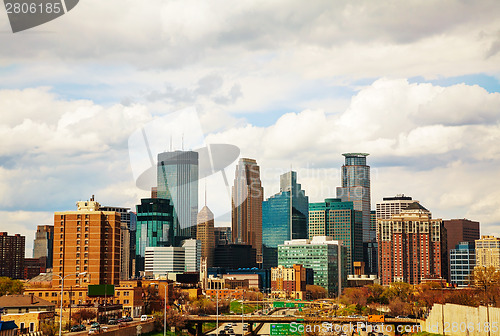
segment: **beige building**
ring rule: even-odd
[[[120,213],[113,211],[101,211],[99,203],[92,197],[90,201],[77,201],[77,211],[54,212],[53,276],[52,285],[56,287],[60,286],[65,276],[64,287],[71,287],[87,286],[89,284],[119,284],[120,276]]]
[[[213,267],[214,255],[215,244],[214,225],[214,216],[210,209],[205,205],[201,210],[198,215],[197,220],[197,238],[201,243],[201,257],[206,259],[207,267]]]
[[[55,313],[55,304],[48,301],[32,295],[6,295],[1,297],[0,298],[0,307],[3,307],[2,321],[14,321],[18,327],[21,334],[36,332],[40,331],[40,325],[43,323],[53,322]]]
[[[295,264],[291,267],[285,267],[282,265],[271,269],[271,292],[273,296],[288,298],[301,299],[305,298],[306,288],[306,269],[301,265]]]
[[[493,266],[500,271],[500,238],[497,237],[484,235],[479,239],[475,241],[476,257],[476,267],[486,267]]]

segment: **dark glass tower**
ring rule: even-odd
[[[366,165],[366,157],[370,154],[364,153],[346,153],[342,155],[345,157],[345,163],[342,167],[342,187],[337,187],[337,198],[340,198],[344,202],[349,201],[353,202],[354,210],[362,211],[363,242],[372,242],[376,240],[376,232],[371,232],[370,227],[371,198],[370,195],[370,166]]]
[[[137,213],[135,237],[136,241],[135,247],[136,261],[135,274],[138,275],[140,271],[144,271],[144,267],[145,247],[151,247],[172,246],[174,241],[173,218],[173,209],[168,199],[151,198],[141,199],[141,204],[136,206]]]
[[[174,210],[173,216],[174,220],[174,235],[175,239],[174,244],[180,247],[180,242],[185,239],[192,238],[196,238],[196,225],[198,210],[198,166],[199,156],[197,152],[191,151],[176,151],[172,152],[166,152],[158,154],[157,187],[157,197],[160,198],[168,199]]]
[[[301,185],[296,183],[297,176],[296,172],[292,171],[280,176],[280,192],[272,196],[262,203],[262,227],[263,255],[264,259],[263,264],[264,268],[276,267],[278,264],[278,245],[284,244],[285,240],[300,239],[307,239],[308,217],[308,198],[305,194],[305,191],[301,189]]]

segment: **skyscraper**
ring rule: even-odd
[[[0,276],[4,277],[8,277],[16,279],[23,279],[25,250],[25,236],[18,234],[11,236],[9,236],[7,232],[0,232]]]
[[[113,211],[101,211],[99,203],[92,197],[90,201],[77,201],[77,211],[54,212],[54,244],[53,273],[63,277],[67,275],[87,272],[87,276],[83,279],[75,277],[68,277],[65,281],[65,286],[79,286],[83,281],[83,284],[118,284],[120,279],[120,213]],[[53,276],[53,286],[58,286],[61,282],[59,277]]]
[[[370,154],[364,153],[346,153],[342,155],[345,157],[345,163],[342,167],[342,187],[337,187],[337,198],[340,198],[344,202],[349,201],[353,202],[354,209],[362,212],[363,234],[363,242],[370,242],[376,240],[376,233],[370,231],[370,213],[371,209],[370,186],[370,166],[366,165],[366,157]]]
[[[278,262],[277,250],[279,245],[283,244],[285,240],[300,239],[306,239],[308,226],[308,198],[305,194],[305,191],[301,189],[301,185],[296,183],[297,175],[293,170],[280,176],[280,192],[272,196],[262,203],[262,232],[263,258],[264,268],[276,267]]]
[[[441,280],[446,279],[447,266],[446,262],[446,235],[441,219],[432,219],[431,212],[415,201],[399,214],[392,215],[390,219],[378,219],[379,265],[379,275],[382,285],[388,285],[393,282],[406,282],[412,284],[418,284],[424,279],[432,279]]]
[[[393,197],[384,197],[382,202],[376,204],[376,219],[389,219],[393,214],[398,214],[407,207],[411,204],[418,201],[412,199],[412,197],[406,196],[403,194],[399,194]]]
[[[201,244],[201,257],[206,259],[207,267],[213,267],[214,257],[215,242],[214,225],[214,216],[210,209],[205,205],[202,209],[198,215],[197,234],[197,240],[199,240]]]
[[[240,244],[250,244],[256,251],[256,259],[258,264],[262,264],[262,213],[263,191],[260,178],[260,168],[254,159],[241,158],[236,167],[234,185],[232,189],[232,229],[233,243]]]
[[[197,152],[191,151],[176,151],[172,152],[165,152],[158,154],[157,177],[157,197],[160,198],[168,199],[174,210],[174,244],[179,247],[182,240],[196,237],[195,233],[198,210],[198,176],[199,178],[198,166],[199,156]]]
[[[53,254],[54,230],[54,225],[39,225],[38,224],[33,247],[33,258],[38,259],[42,257],[47,257],[46,268],[52,268]]]
[[[353,274],[353,261],[363,261],[362,226],[362,215],[361,211],[354,210],[353,202],[342,202],[340,199],[332,198],[320,203],[313,203],[309,204],[309,239],[318,236],[326,236],[336,240],[342,241],[342,243],[346,248],[347,265],[344,266],[348,269],[349,274]]]
[[[473,272],[476,265],[475,242],[460,242],[454,247],[456,248],[450,250],[450,283],[455,284],[459,287],[468,287],[471,283],[471,276]]]
[[[500,238],[495,236],[483,235],[481,238],[475,241],[476,255],[476,267],[488,267],[493,266],[500,272]]]
[[[173,246],[174,237],[173,220],[173,208],[170,203],[170,200],[161,198],[149,198],[145,199],[141,199],[141,204],[136,205],[137,214],[136,231],[136,275],[145,270],[144,260],[146,247],[160,247]]]

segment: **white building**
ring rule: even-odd
[[[145,247],[145,272],[151,274],[155,277],[162,276],[166,276],[170,273],[199,272],[201,257],[201,242],[195,239],[183,240],[181,247]]]
[[[201,256],[201,244],[200,240],[192,239],[187,239],[182,242],[182,248],[184,248],[185,254],[185,272],[199,272],[200,268]]]
[[[401,213],[401,211],[405,209],[411,204],[418,201],[412,199],[412,197],[406,196],[403,194],[399,194],[394,197],[384,197],[382,202],[376,204],[376,216],[377,220],[380,219],[390,219],[392,215]]]

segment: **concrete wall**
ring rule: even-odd
[[[122,327],[102,333],[99,335],[110,336],[136,336],[139,334],[137,329],[137,325],[142,327],[140,333],[143,334],[150,332],[154,330],[154,324],[151,320],[151,322],[147,322],[130,326]]]
[[[491,336],[500,334],[500,308],[479,306],[481,307],[472,307],[453,304],[435,304],[432,308],[428,318],[422,322],[422,329],[427,332],[454,336]]]

